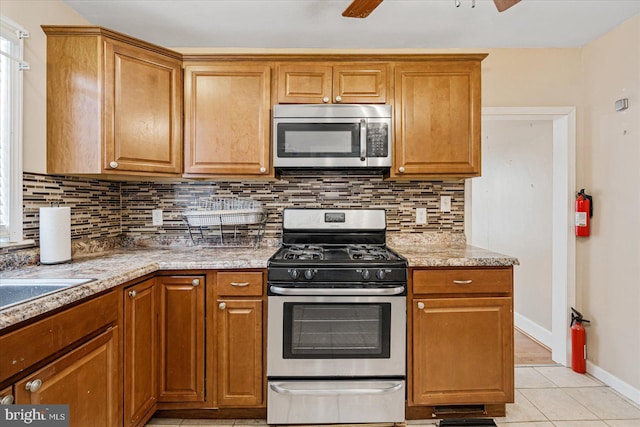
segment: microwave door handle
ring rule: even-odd
[[[366,154],[367,132],[367,123],[366,119],[362,119],[360,122],[360,160],[362,161],[366,161],[366,157],[367,153]]]

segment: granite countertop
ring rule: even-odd
[[[97,280],[84,284],[69,287],[55,293],[12,306],[0,311],[0,330],[7,327],[119,285],[147,274],[162,270],[236,269],[253,268],[266,268],[268,259],[275,253],[277,247],[251,248],[235,248],[172,247],[159,249],[122,249],[76,258],[70,263],[55,265],[44,265],[24,267],[0,273],[0,282],[5,278],[92,278]]]
[[[398,244],[389,246],[394,250],[404,256],[408,261],[409,267],[494,267],[520,265],[517,258],[497,253],[481,248],[468,245],[460,246],[430,245],[407,245]]]
[[[24,267],[0,273],[0,281],[4,278],[92,278],[96,280],[85,284],[73,286],[54,293],[0,310],[0,330],[18,323],[153,272],[164,270],[241,269],[250,268],[266,268],[268,260],[278,247],[241,248],[167,247],[169,248],[135,248],[114,250],[76,258],[71,263],[56,265],[44,265]],[[510,266],[519,264],[516,258],[496,253],[483,249],[452,241],[429,242],[424,240],[390,239],[389,246],[407,258],[410,267],[495,266]]]

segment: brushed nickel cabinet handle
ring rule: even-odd
[[[424,309],[425,306],[423,302],[418,302],[417,306],[419,310],[420,309]]]
[[[250,283],[248,282],[231,282],[230,285],[236,287],[244,287],[249,286]]]
[[[12,395],[5,395],[7,396],[3,396],[0,400],[0,405],[11,405],[14,401],[14,396]]]
[[[266,173],[267,169],[265,167],[261,167],[259,170],[260,173]]]
[[[405,171],[405,169],[402,165],[401,168],[400,166],[398,170],[399,172],[400,173],[404,173]]]
[[[462,285],[466,284],[470,284],[474,281],[472,280],[453,280],[454,285],[455,284]]]
[[[324,96],[322,100],[324,103],[328,103],[330,99],[328,99],[330,98],[326,96],[325,97]]]
[[[341,96],[337,95],[339,96],[336,96],[335,101],[337,102],[341,102],[342,100]]]
[[[219,302],[219,309],[221,310],[225,310],[226,308],[226,304],[225,302],[221,302],[220,304]]]
[[[137,293],[137,291],[136,290],[132,290],[128,292],[129,297],[132,298],[136,297]]]
[[[110,167],[114,169],[118,168],[119,165],[118,162],[114,161],[111,161],[109,164]]]
[[[42,381],[40,379],[36,379],[31,381],[30,381],[25,385],[25,389],[28,391],[32,392],[36,392],[40,389],[42,385]]]
[[[194,286],[195,288],[195,286],[199,286],[200,282],[200,280],[198,279],[193,279],[191,283],[193,287]]]

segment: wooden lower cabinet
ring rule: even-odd
[[[204,350],[205,340],[205,305],[205,276],[158,276],[160,341],[159,374],[159,402],[205,402],[205,354]]]
[[[219,407],[260,406],[263,402],[263,387],[264,383],[263,360],[263,330],[262,326],[263,308],[263,300],[218,300],[218,306],[219,312],[217,326],[217,350],[218,361],[216,383]]]
[[[113,427],[121,424],[118,414],[118,400],[122,398],[118,385],[118,328],[113,327],[92,340],[70,352],[15,384],[16,404],[69,404],[70,427],[96,426]]]
[[[155,279],[150,279],[124,289],[124,426],[135,426],[149,418],[155,409],[155,405],[157,401],[158,331],[158,310],[155,283]]]
[[[512,273],[510,267],[488,274],[481,269],[419,270],[413,271],[413,293],[408,312],[411,324],[409,330],[409,405],[443,406],[452,405],[492,405],[513,402],[514,393],[513,330],[513,303],[511,291]],[[496,290],[491,294],[488,278],[495,278]],[[416,294],[415,289],[420,289],[426,293]],[[446,291],[450,285],[450,294],[442,293]],[[428,294],[429,290],[441,293]]]
[[[264,292],[265,271],[244,270],[216,271],[215,286],[211,293],[216,305],[210,309],[215,312],[215,327],[216,339],[211,358],[217,362],[214,377],[217,406],[221,408],[265,408],[265,396],[264,392],[266,385],[264,347],[266,303]]]

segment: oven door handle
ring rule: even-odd
[[[276,286],[270,286],[270,291],[276,295],[297,296],[378,296],[399,295],[405,293],[405,287],[401,286],[386,288],[375,288],[371,289],[353,288],[349,289],[341,288],[291,288]]]
[[[333,395],[339,394],[344,395],[382,394],[394,393],[402,389],[404,383],[400,382],[389,382],[388,387],[378,388],[350,388],[346,389],[338,388],[314,389],[301,389],[284,387],[283,385],[273,384],[269,384],[270,389],[279,394],[298,395],[312,395],[316,396]]]

